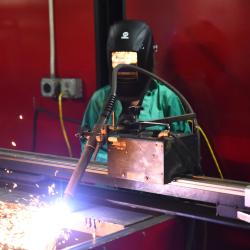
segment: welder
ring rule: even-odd
[[[115,104],[114,108],[115,120],[119,122],[129,122],[131,115],[131,110],[137,109],[137,119],[140,121],[146,121],[165,118],[166,117],[182,115],[184,113],[184,109],[178,96],[171,90],[162,83],[150,78],[143,74],[134,70],[124,68],[119,71],[117,77],[117,95],[118,99]],[[107,56],[110,79],[114,68],[119,64],[128,64],[135,65],[152,72],[154,68],[154,57],[157,47],[154,43],[153,35],[149,26],[144,22],[136,20],[123,20],[111,26],[109,32],[107,42]],[[91,98],[85,111],[81,127],[85,131],[91,131],[96,123],[103,109],[106,100],[110,92],[111,87],[109,83],[95,92]],[[187,122],[179,121],[181,122],[174,122],[170,124],[170,131],[177,132],[189,132],[189,127]],[[96,161],[107,162],[107,145],[104,143],[99,150]],[[83,138],[81,142],[83,149],[87,139]],[[162,130],[162,127],[154,128],[155,129]]]

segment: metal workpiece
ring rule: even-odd
[[[100,203],[84,200],[78,210],[66,215],[65,223],[63,229],[59,236],[56,234],[51,236],[56,238],[52,238],[51,243],[55,244],[57,249],[88,249],[91,247],[101,246],[111,241],[115,241],[132,234],[144,232],[144,234],[153,227],[160,223],[173,224],[174,219],[173,216],[159,214],[149,211],[143,211],[137,208],[131,209],[132,208],[118,206],[110,203]],[[0,236],[0,246],[8,247],[12,249],[12,244],[23,249],[31,249],[25,246],[33,245],[31,240],[27,242],[22,238],[18,238],[19,234],[15,236],[11,234],[13,229],[16,233],[19,232],[25,237],[30,234],[29,227],[24,226],[27,222],[29,216],[34,217],[34,211],[39,215],[43,215],[43,213],[39,214],[39,206],[36,211],[34,207],[30,204],[36,194],[23,191],[14,190],[13,192],[6,192],[5,188],[0,188],[0,204],[1,212],[0,216],[1,220],[0,226],[2,238]],[[42,224],[38,224],[33,230],[44,240],[44,244],[47,244],[47,238],[43,236],[42,231],[46,236],[46,227],[38,228]],[[56,221],[51,218],[49,226],[53,226]],[[13,236],[12,241],[7,240],[9,235]],[[36,247],[41,246],[36,241]],[[162,227],[162,231],[166,227]]]
[[[91,240],[77,244],[66,249],[71,250],[98,249],[109,249],[109,245],[113,249],[117,249],[116,242],[121,240],[129,248],[131,245],[131,241],[144,239],[148,237],[152,240],[156,234],[155,235],[154,230],[157,230],[157,233],[165,229],[169,225],[173,226],[171,230],[176,233],[183,234],[177,230],[181,228],[181,224],[179,221],[175,222],[175,218],[173,216],[165,215],[159,215],[161,216],[152,217],[147,220],[143,220],[117,231],[111,234],[107,234],[101,237],[97,237],[95,240]],[[163,241],[162,245],[167,245],[167,249],[171,249],[170,245],[171,246],[175,245],[172,239]],[[132,243],[134,245],[131,249],[138,249],[134,247],[138,244]],[[160,238],[158,237],[156,240]],[[163,247],[161,246],[163,250]]]

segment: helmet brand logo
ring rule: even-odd
[[[122,39],[129,39],[129,32],[123,32],[121,38]]]

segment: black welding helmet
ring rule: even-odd
[[[113,68],[119,64],[130,64],[138,66],[145,69],[149,71],[153,71],[153,61],[154,45],[152,33],[150,27],[145,23],[141,21],[131,20],[126,20],[116,23],[111,26],[108,37],[107,44],[108,65],[111,77]],[[139,99],[144,92],[149,82],[148,77],[132,69],[125,68],[118,71],[117,86],[117,93],[118,97],[122,100],[132,100]]]

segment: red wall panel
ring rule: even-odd
[[[182,92],[190,102],[197,114],[199,122],[207,134],[215,151],[225,177],[235,179],[250,181],[250,159],[249,155],[250,135],[250,118],[249,114],[250,108],[250,73],[249,69],[250,61],[250,27],[249,22],[250,8],[249,1],[239,0],[158,0],[150,1],[136,0],[127,0],[127,18],[146,20],[150,25],[154,33],[155,40],[159,47],[159,51],[156,55],[156,72],[170,82]],[[225,249],[243,250],[250,249],[250,243],[248,237],[249,231],[236,229],[208,223],[207,232],[207,249]],[[204,170],[207,175],[218,176],[215,166],[206,147],[203,142],[202,153]],[[195,236],[194,242],[198,241],[199,237]]]
[[[159,46],[159,51],[156,56],[157,61],[156,72],[179,88],[188,98],[196,110],[200,123],[207,133],[214,147],[226,177],[249,180],[250,172],[248,168],[250,158],[248,157],[249,131],[250,120],[248,115],[249,111],[249,73],[248,66],[250,62],[249,51],[250,35],[248,21],[249,7],[246,1],[229,0],[225,1],[204,1],[192,0],[188,2],[184,1],[165,1],[157,0],[153,2],[127,0],[127,14],[128,18],[144,19],[151,25],[155,35],[155,39]],[[1,131],[0,146],[9,147],[12,140],[16,142],[18,149],[30,150],[32,141],[32,128],[33,112],[36,107],[42,107],[57,114],[57,101],[40,96],[40,79],[49,75],[49,34],[47,1],[43,0],[37,1],[28,0],[26,1],[0,1],[0,48],[1,52],[0,63],[1,98],[0,103],[1,114],[0,127]],[[56,56],[56,72],[59,77],[80,77],[84,82],[84,101],[64,101],[64,116],[80,120],[87,101],[95,88],[95,62],[93,6],[92,1],[76,1],[56,0],[55,4]],[[66,150],[57,119],[43,113],[38,119],[37,151],[66,154]],[[77,124],[66,123],[70,135],[74,134],[78,128]],[[73,144],[75,154],[79,153],[79,145],[74,136],[70,136]],[[206,174],[217,174],[210,167]],[[17,117],[21,114],[25,118],[21,120]],[[50,150],[47,144],[48,140],[51,144]],[[205,156],[209,154],[204,150]],[[53,143],[49,140],[54,138]]]
[[[32,150],[32,138],[33,115],[36,108],[41,107],[58,115],[57,101],[42,97],[40,93],[40,81],[42,77],[48,77],[49,73],[50,65],[48,4],[47,0],[27,0],[23,1],[0,1],[0,88],[1,92],[0,105],[0,147],[12,147],[11,140],[15,141],[16,145],[15,149],[26,150]],[[84,83],[84,100],[76,101],[67,100],[63,102],[63,106],[64,116],[72,118],[80,121],[87,102],[96,87],[95,82],[95,52],[94,31],[93,2],[77,0],[72,1],[62,0],[55,0],[54,8],[55,24],[56,66],[56,72],[58,77],[74,77],[81,78]],[[39,113],[37,124],[36,150],[41,152],[67,155],[67,151],[60,127],[58,118],[45,113]],[[74,156],[78,156],[80,151],[79,141],[74,136],[80,125],[66,121],[66,127],[73,149]],[[19,114],[23,114],[23,120],[18,119]]]
[[[250,159],[248,151],[250,140],[250,119],[249,115],[250,79],[250,27],[249,23],[250,7],[249,2],[245,0],[156,0],[152,1],[134,0],[126,0],[127,18],[141,19],[148,22],[153,30],[156,42],[159,46],[159,51],[156,56],[156,72],[161,76],[176,86],[188,99],[197,113],[200,124],[205,130],[213,146],[226,178],[245,180],[250,181]],[[40,78],[49,76],[49,38],[48,7],[47,0],[0,0],[0,88],[1,92],[0,105],[0,147],[16,148],[22,150],[32,150],[32,132],[34,112],[37,108],[43,108],[49,112],[40,112],[37,121],[36,151],[40,152],[67,155],[67,151],[57,116],[57,101],[40,96]],[[80,77],[84,83],[84,100],[73,101],[67,100],[63,102],[64,117],[80,120],[87,102],[96,87],[95,78],[95,55],[93,1],[81,0],[55,0],[56,73],[60,77]],[[245,232],[235,231],[233,240],[229,236],[232,232],[218,226],[210,228],[208,232],[209,248],[214,249],[220,245],[220,249],[249,249],[249,243],[244,236]],[[74,156],[78,156],[80,149],[79,143],[74,134],[78,128],[78,124],[70,122],[65,122],[73,149]],[[203,145],[203,164],[206,174],[218,176],[206,147]],[[11,141],[16,142],[16,147],[12,146]],[[22,115],[23,119],[18,118]]]
[[[199,123],[206,132],[214,148],[225,177],[250,181],[250,160],[248,150],[250,142],[250,126],[249,109],[250,87],[249,83],[250,77],[249,67],[250,63],[250,29],[249,22],[250,6],[248,1],[240,0],[208,1],[191,0],[187,1],[181,0],[173,0],[137,1],[127,0],[127,18],[142,19],[149,23],[152,28],[159,51],[156,55],[156,72],[174,85],[185,95],[192,105],[198,116]],[[214,165],[205,146],[202,155],[206,160],[203,164],[207,175],[217,175]]]
[[[114,250],[128,250],[126,249],[135,250],[141,249],[146,250],[151,250],[155,249],[160,250],[180,250],[185,249],[184,243],[185,241],[185,232],[184,225],[183,221],[175,218],[170,218],[169,220],[165,221],[144,229],[144,230],[134,232],[131,234],[128,233],[127,235],[121,238],[117,237],[117,239],[109,242],[103,246],[94,248],[96,250],[101,250],[105,249]]]

